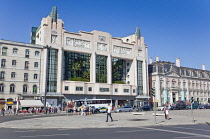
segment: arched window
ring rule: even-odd
[[[39,53],[39,51],[35,51],[35,56],[39,56],[40,51]]]
[[[33,93],[37,93],[37,85],[33,85]]]
[[[28,86],[26,85],[28,84],[24,84],[23,87],[23,92],[26,93],[27,93]]]
[[[15,85],[14,84],[10,84],[10,92],[15,92]]]
[[[18,48],[13,48],[13,54],[17,54]]]
[[[7,50],[8,48],[6,47],[2,47],[2,55],[7,55]]]
[[[0,85],[0,92],[4,92],[4,84],[2,82]]]

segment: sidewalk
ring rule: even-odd
[[[122,113],[112,113],[112,116],[114,120],[114,122],[105,122],[106,120],[106,113],[96,114],[84,116],[79,115],[75,115],[69,114],[69,116],[65,113],[60,114],[63,116],[45,117],[37,118],[35,117],[32,119],[19,120],[1,123],[0,127],[11,128],[18,128],[29,129],[36,128],[34,129],[41,128],[103,128],[124,127],[130,127],[149,126],[164,125],[162,126],[169,125],[194,124],[210,122],[210,109],[205,109],[207,110],[194,110],[193,109],[195,122],[193,122],[191,114],[191,110],[178,110],[170,111],[170,120],[166,120],[165,121],[164,116],[156,116],[157,125],[155,122],[155,117],[151,114],[155,111],[151,111],[145,112],[145,115],[132,115],[132,112]],[[162,111],[158,111],[156,112],[161,114],[164,112]]]

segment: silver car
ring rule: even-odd
[[[133,108],[129,106],[123,106],[125,107],[121,107],[114,110],[114,112],[132,112]]]

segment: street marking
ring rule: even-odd
[[[57,129],[60,130],[71,130],[69,129],[64,129],[60,128],[62,129]]]
[[[209,135],[205,135],[193,133],[183,132],[177,131],[167,130],[161,129],[151,128],[141,127],[137,127],[139,128],[151,130],[155,130],[159,131],[168,132],[176,133],[188,135],[192,135],[202,137],[210,138],[210,136]]]
[[[26,130],[24,131],[12,131],[15,132],[32,132],[37,130]]]
[[[149,131],[150,132],[149,130],[133,130],[129,131],[114,131],[117,132],[124,132],[122,133],[129,132],[137,132],[141,131],[145,132]]]
[[[53,134],[51,135],[42,135],[28,136],[21,136],[21,138],[27,138],[32,137],[30,138],[41,137],[45,137],[58,136],[69,136],[71,134]]]
[[[210,131],[210,130],[198,129],[190,128],[178,127],[171,127],[174,128],[186,129],[190,129],[202,131]]]

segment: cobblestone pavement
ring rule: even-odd
[[[157,123],[155,123],[155,117],[151,114],[155,112],[153,111],[146,111],[144,115],[133,115],[132,112],[122,113],[112,113],[112,116],[114,120],[113,122],[105,122],[106,120],[106,113],[87,115],[88,116],[75,115],[69,114],[68,116],[64,116],[65,113],[61,114],[61,116],[43,117],[38,117],[34,116],[34,118],[30,119],[26,119],[10,121],[0,123],[0,127],[9,128],[21,128],[26,129],[47,128],[94,128],[127,127],[132,127],[149,126],[154,125],[152,126],[161,125],[177,125],[205,123],[210,123],[210,109],[204,109],[206,110],[201,109],[203,110],[193,110],[194,116],[194,123],[192,117],[191,110],[174,110],[169,112],[170,116],[170,120],[166,120],[165,121],[164,116],[156,116],[156,119]],[[163,111],[157,111],[157,114],[163,114]]]

